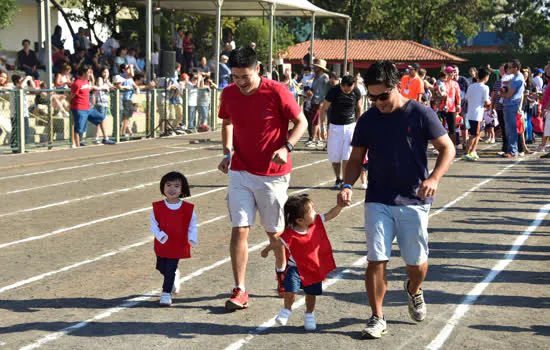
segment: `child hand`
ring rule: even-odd
[[[267,247],[261,251],[261,255],[263,258],[267,258],[269,256],[269,252],[271,249],[271,247],[269,246]]]

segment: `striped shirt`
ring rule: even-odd
[[[503,108],[502,100],[500,96],[501,89],[502,85],[502,81],[500,80],[498,80],[494,83],[492,91],[495,92],[495,109],[498,111],[503,111],[504,107]]]

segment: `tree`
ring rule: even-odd
[[[0,0],[0,29],[3,29],[10,25],[11,25],[13,18],[17,8],[15,4],[15,0]]]
[[[259,60],[263,62],[267,62],[269,54],[269,22],[261,18],[247,18],[240,21],[237,26],[235,34],[237,46],[247,47],[251,42],[255,42]],[[295,37],[288,30],[287,26],[276,22],[274,33],[273,54],[277,58],[277,52],[284,51],[295,42]]]
[[[532,53],[550,49],[550,1],[546,0],[516,0],[505,2],[498,11],[499,15],[495,17],[493,23],[498,30],[502,38],[506,40],[508,44],[517,49],[521,48],[526,51]],[[516,36],[508,34],[516,34]],[[518,35],[521,40],[518,40]]]

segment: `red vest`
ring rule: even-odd
[[[308,227],[307,234],[300,234],[289,228],[284,231],[281,238],[286,244],[296,263],[301,280],[304,287],[324,281],[329,272],[333,271],[336,267],[332,252],[332,248],[322,221],[321,217],[317,215],[313,224]]]
[[[158,223],[160,230],[164,232],[168,235],[168,240],[162,245],[158,240],[154,239],[154,250],[156,255],[163,258],[184,259],[191,257],[190,251],[191,247],[188,241],[188,231],[193,212],[194,205],[183,201],[181,207],[177,210],[172,210],[168,208],[163,200],[153,203],[153,209],[155,218]]]

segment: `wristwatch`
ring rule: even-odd
[[[294,147],[290,142],[287,142],[283,145],[287,148],[288,152],[292,152]]]

